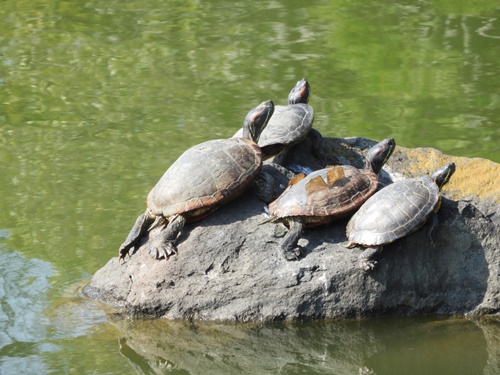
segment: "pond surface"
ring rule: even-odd
[[[214,325],[123,321],[105,313],[101,306],[80,296],[80,291],[92,274],[114,256],[138,214],[144,210],[145,196],[164,171],[189,146],[210,139],[231,136],[240,126],[247,111],[267,98],[284,105],[289,90],[299,78],[306,77],[313,88],[310,104],[316,109],[315,126],[323,135],[333,137],[362,136],[378,140],[393,136],[399,145],[409,147],[433,147],[452,155],[487,158],[500,163],[500,7],[497,1],[472,2],[448,0],[394,2],[353,0],[325,1],[233,1],[99,0],[47,1],[6,0],[0,10],[0,373],[141,374],[175,373],[366,374],[445,374],[499,373],[500,323],[432,317],[262,326]]]

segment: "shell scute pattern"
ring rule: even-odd
[[[361,171],[351,166],[341,166],[344,172],[345,177],[337,181],[330,187],[313,191],[308,191],[307,186],[311,180],[319,176],[326,182],[326,174],[329,169],[325,169],[313,172],[297,183],[288,187],[286,191],[275,201],[269,205],[270,212],[273,216],[280,217],[301,216],[306,217],[337,216],[339,217],[350,212],[357,207],[364,198],[374,192],[378,185],[378,178],[376,174],[365,170]]]
[[[393,185],[389,185],[367,200],[349,223],[347,230],[349,234],[349,240],[367,246],[372,246],[390,243],[418,229],[430,214],[438,202],[439,198],[439,187],[427,176],[419,178],[406,180]]]
[[[260,148],[254,143],[241,138],[233,138],[211,141],[192,147],[179,157],[175,163],[169,168],[148,195],[148,207],[154,215],[161,215],[165,217],[198,209],[224,203],[226,199],[234,197],[234,193],[245,189],[253,180],[260,169],[262,156]]]
[[[305,137],[312,128],[314,116],[314,110],[310,105],[302,103],[286,106],[276,106],[274,113],[267,126],[262,133],[258,143],[262,148],[274,144],[291,145],[297,143]]]

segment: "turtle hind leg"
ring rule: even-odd
[[[358,266],[365,271],[372,271],[375,267],[377,265],[377,261],[375,259],[377,255],[381,252],[382,248],[382,246],[375,246],[373,247],[369,247],[364,250],[358,257]]]
[[[177,250],[175,244],[178,235],[184,226],[186,222],[186,218],[182,215],[176,215],[169,219],[168,225],[162,227],[159,232],[151,241],[148,246],[148,251],[151,256],[156,259],[162,259],[160,258],[168,259],[172,254],[177,254]]]
[[[122,260],[129,254],[130,249],[135,248],[141,238],[148,229],[155,219],[155,217],[151,215],[147,208],[145,212],[137,218],[135,223],[133,227],[129,233],[124,243],[120,246],[119,251],[119,259]],[[135,252],[134,250],[131,255]]]
[[[301,220],[295,217],[288,218],[289,232],[285,236],[280,246],[283,254],[286,260],[297,260],[303,255],[301,246],[298,245],[298,241],[302,232],[304,226]]]
[[[431,245],[434,246],[435,245],[433,237],[433,233],[434,229],[438,226],[439,222],[439,220],[438,215],[434,212],[432,212],[428,220],[429,221],[428,226],[426,233],[428,238],[429,238]]]

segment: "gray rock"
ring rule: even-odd
[[[365,272],[358,268],[356,259],[362,250],[344,248],[346,218],[321,227],[306,229],[300,242],[305,250],[305,257],[299,261],[291,262],[285,260],[280,253],[279,244],[286,231],[282,224],[259,224],[267,218],[264,205],[250,192],[199,222],[186,225],[178,241],[179,254],[167,260],[153,260],[143,246],[121,265],[116,256],[96,273],[83,291],[90,297],[117,308],[120,313],[137,317],[162,317],[170,319],[260,321],[316,319],[389,315],[409,315],[426,313],[482,315],[500,315],[500,165],[487,160],[451,157],[432,149],[409,149],[398,147],[380,175],[383,185],[399,179],[424,175],[451,160],[457,164],[457,171],[441,193],[444,197],[439,215],[439,225],[433,233],[434,246],[430,243],[424,228],[385,247],[373,272]],[[360,168],[363,164],[363,156],[374,141],[361,138],[339,139],[325,138],[322,153],[328,164],[350,163]],[[286,164],[303,164],[315,169],[325,166],[311,154],[307,141],[289,151]],[[287,182],[281,175],[281,190]],[[279,175],[270,165],[267,170]],[[124,237],[130,228],[123,228]]]

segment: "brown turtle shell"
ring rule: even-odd
[[[184,214],[191,221],[201,218],[222,205],[242,194],[250,185],[260,170],[262,163],[262,153],[260,147],[252,141],[241,138],[211,140],[192,147],[184,152],[171,166],[164,174],[149,194],[147,198],[147,205],[153,216],[161,215],[167,218],[176,214]]]
[[[379,180],[377,174],[365,169],[358,169],[351,166],[344,165],[325,168],[311,173],[298,181],[291,181],[291,185],[283,192],[281,196],[269,205],[269,210],[272,215],[278,218],[282,218],[296,216],[301,217],[306,224],[319,225],[331,220],[345,216],[351,213],[363,204],[377,189]]]

